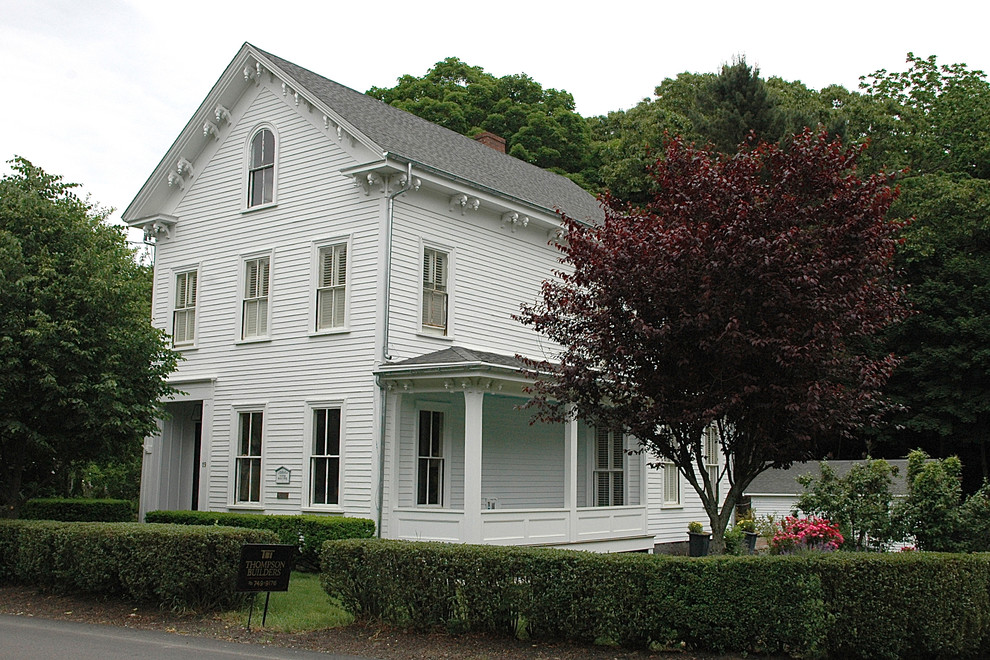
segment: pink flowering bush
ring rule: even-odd
[[[837,550],[845,540],[836,525],[827,519],[812,516],[805,518],[788,516],[781,521],[777,531],[770,541],[770,550],[772,554],[790,554],[802,551],[816,551],[829,552]]]

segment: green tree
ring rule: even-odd
[[[897,473],[897,469],[882,459],[868,459],[864,462],[854,464],[845,476],[839,477],[834,468],[826,461],[820,462],[820,476],[803,475],[797,478],[805,490],[795,507],[806,514],[824,517],[838,525],[845,539],[844,548],[879,551],[884,550],[887,544],[902,537],[892,520],[892,479]]]
[[[983,479],[990,478],[988,467],[988,435],[990,431],[990,251],[990,182],[960,174],[933,173],[908,178],[902,182],[902,193],[891,213],[893,217],[915,217],[903,236],[905,241],[898,255],[900,275],[916,314],[889,331],[887,348],[904,358],[888,385],[888,392],[906,409],[894,418],[896,433],[909,433],[916,443],[919,438],[934,439],[938,445],[950,443],[957,452],[964,443],[974,446],[981,460]]]
[[[862,78],[860,86],[867,102],[849,110],[850,128],[860,135],[868,137],[872,143],[867,164],[896,170],[906,168],[917,174],[941,171],[965,173],[978,178],[990,178],[990,86],[983,71],[969,69],[965,64],[938,65],[934,55],[924,58],[907,53],[908,70],[901,72],[889,72],[882,69]]]
[[[452,57],[437,63],[422,78],[403,74],[392,88],[373,87],[366,93],[382,101],[462,134],[472,136],[487,130],[505,138],[507,153],[526,162],[570,176],[579,184],[591,188],[597,179],[596,166],[589,160],[592,153],[589,125],[575,110],[573,97],[564,90],[547,89],[525,74],[508,75],[498,78],[482,69]]]
[[[696,131],[704,136],[715,148],[724,153],[733,153],[753,135],[757,141],[775,142],[783,136],[786,126],[785,117],[764,81],[759,77],[759,69],[750,67],[743,58],[737,58],[730,64],[725,64],[718,75],[712,78],[699,90],[696,108],[690,113]]]
[[[69,469],[74,463],[131,455],[163,411],[158,401],[172,391],[164,381],[177,362],[162,332],[151,327],[148,310],[149,282],[146,272],[136,264],[121,229],[104,223],[106,212],[75,196],[70,184],[17,157],[12,162],[13,173],[0,180],[0,336],[0,516],[14,516],[22,502]]]

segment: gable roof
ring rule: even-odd
[[[377,100],[251,45],[245,45],[331,108],[391,157],[423,166],[441,175],[479,186],[500,195],[518,199],[540,208],[552,211],[559,208],[573,218],[591,222],[600,221],[603,213],[596,199],[569,179],[494,150],[472,139]]]
[[[746,495],[789,495],[798,496],[804,493],[804,488],[795,480],[798,476],[810,474],[817,478],[821,476],[820,462],[816,461],[801,463],[796,463],[787,469],[772,469],[764,471],[755,478],[746,490]],[[907,494],[906,476],[907,472],[907,459],[885,459],[888,464],[897,469],[897,474],[892,478],[891,487],[891,493],[896,496]],[[843,477],[848,474],[853,466],[865,462],[856,460],[827,460],[826,462],[834,469],[838,477]]]

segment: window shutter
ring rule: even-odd
[[[613,431],[612,438],[613,445],[612,450],[612,463],[611,467],[614,469],[622,469],[624,453],[623,448],[623,434],[619,431]]]
[[[446,287],[446,263],[447,255],[440,253],[435,253],[435,257],[434,261],[435,265],[434,284],[437,290],[445,291]]]
[[[602,428],[598,428],[596,442],[596,468],[601,469],[608,469],[609,465],[609,433],[607,429]]]
[[[185,274],[181,274],[177,276],[176,281],[175,308],[182,308],[186,306],[185,304],[187,293],[187,283]]]
[[[266,259],[259,260],[259,297],[266,297],[269,292],[269,261],[266,257]]]

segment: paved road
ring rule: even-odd
[[[363,660],[358,657],[221,641],[162,632],[19,616],[0,615],[0,659],[49,660],[55,658],[78,660],[116,660],[126,658],[203,659],[260,658],[282,660]]]

